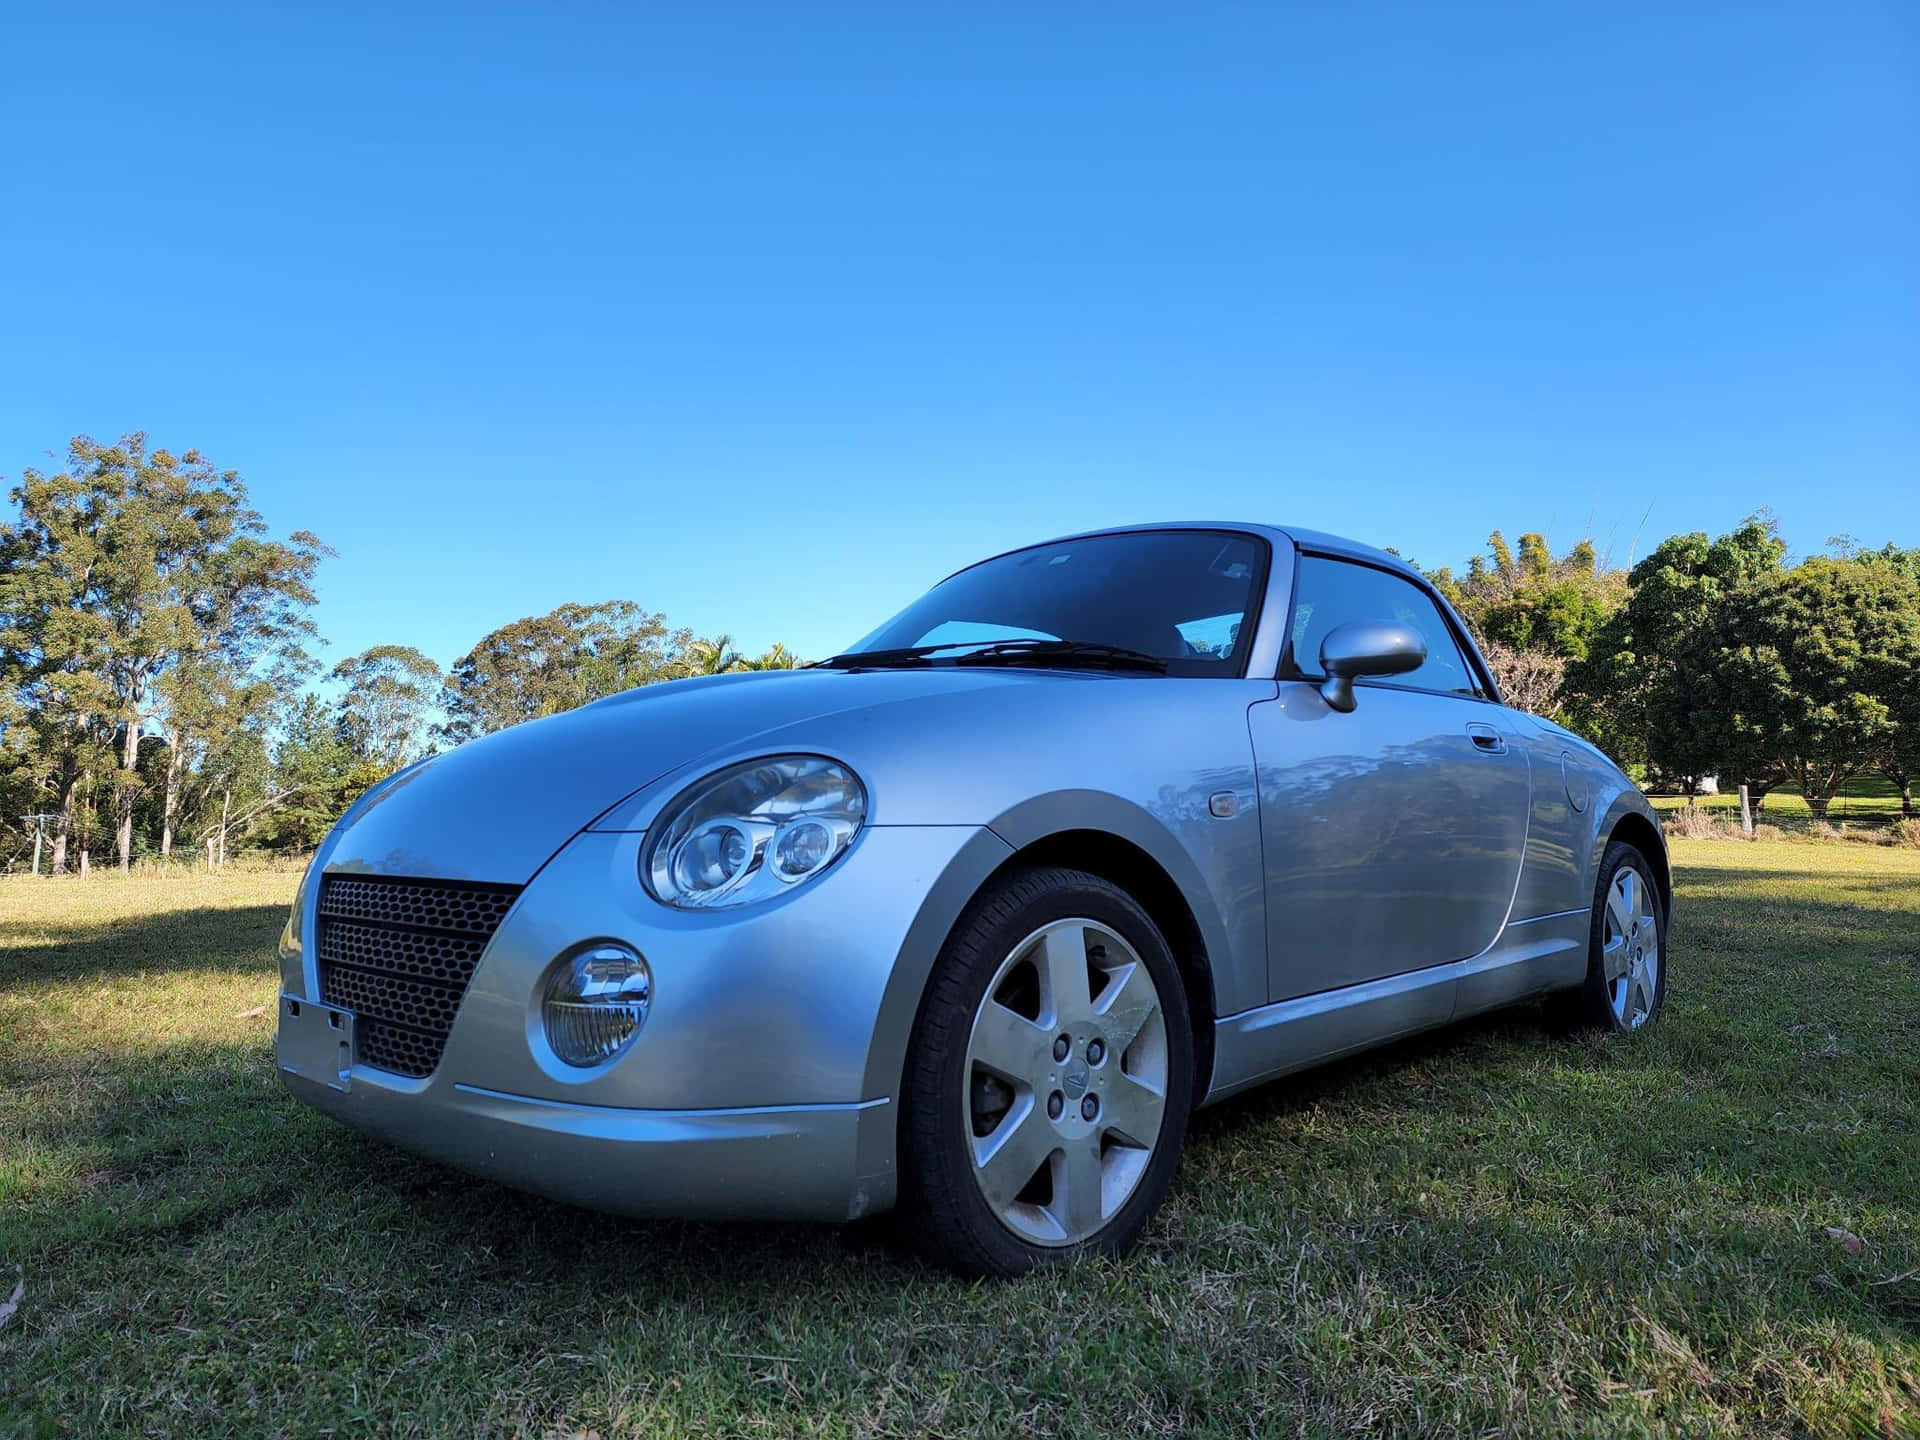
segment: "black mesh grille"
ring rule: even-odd
[[[354,1012],[359,1061],[406,1076],[425,1077],[435,1070],[464,991],[486,945],[520,891],[518,887],[364,877],[324,877],[319,895],[317,960],[323,1001]]]

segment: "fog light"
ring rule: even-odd
[[[562,1061],[578,1067],[593,1067],[617,1057],[632,1041],[646,1019],[650,1002],[651,976],[645,960],[625,946],[602,944],[589,949],[558,969],[549,984],[543,1005],[543,1020],[548,1043]]]

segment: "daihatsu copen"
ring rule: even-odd
[[[1592,744],[1507,705],[1464,626],[1420,573],[1388,554],[1328,535],[1252,524],[1175,524],[1092,533],[1011,551],[953,574],[846,652],[795,671],[730,674],[654,685],[482,738],[396,774],[353,805],[315,855],[282,938],[277,1056],[298,1098],[406,1149],[568,1202],[637,1216],[855,1218],[902,1206],[939,1257],[969,1273],[1010,1274],[1080,1250],[1119,1253],[1134,1243],[1170,1187],[1191,1110],[1317,1062],[1532,996],[1582,1024],[1633,1032],[1661,1013],[1671,889],[1662,835],[1642,793]]]

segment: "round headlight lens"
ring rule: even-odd
[[[589,1068],[612,1060],[630,1045],[647,1017],[651,996],[651,974],[644,959],[626,946],[601,943],[560,966],[549,983],[542,1008],[546,1038],[556,1056],[569,1065]]]
[[[820,756],[792,755],[751,761],[722,770],[689,787],[660,814],[642,851],[641,872],[655,898],[680,908],[711,908],[746,904],[772,897],[825,871],[849,848],[864,821],[868,799],[863,785],[848,767]]]

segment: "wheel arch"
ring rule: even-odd
[[[1172,948],[1184,982],[1193,1024],[1196,1103],[1209,1092],[1214,1056],[1214,1022],[1219,1012],[1216,970],[1233,952],[1222,918],[1189,898],[1195,886],[1206,894],[1197,866],[1172,833],[1144,809],[1109,793],[1076,790],[1035,797],[1010,809],[978,833],[934,885],[899,954],[882,1005],[866,1069],[865,1097],[899,1097],[913,1033],[938,957],[976,897],[1010,869],[1054,864],[1092,873],[1123,889],[1146,909]]]
[[[1605,837],[1607,845],[1619,840],[1628,843],[1641,852],[1653,869],[1661,898],[1663,912],[1670,922],[1673,895],[1670,865],[1665,844],[1657,825],[1650,819],[1636,811],[1629,810],[1616,819]]]
[[[1050,833],[1018,849],[989,877],[988,884],[1013,870],[1052,865],[1093,874],[1124,891],[1145,909],[1171,948],[1186,992],[1192,1029],[1195,1062],[1194,1095],[1197,1101],[1208,1093],[1212,1073],[1216,1003],[1212,966],[1205,938],[1191,906],[1176,882],[1150,853],[1123,837],[1103,830],[1073,829]]]

